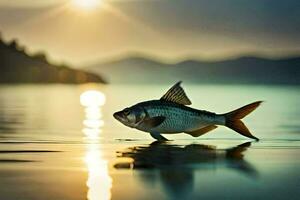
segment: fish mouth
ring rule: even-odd
[[[116,111],[113,115],[114,118],[119,121],[122,121],[123,117],[123,115],[121,111],[117,112]]]

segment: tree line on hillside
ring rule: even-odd
[[[105,81],[100,75],[96,75],[92,73],[79,70],[73,69],[68,66],[64,64],[60,65],[55,65],[50,63],[47,58],[46,54],[43,52],[39,52],[32,55],[29,54],[24,46],[20,45],[18,41],[14,39],[6,43],[2,38],[0,33],[0,83],[70,83],[75,84],[91,82],[98,82],[105,83]]]

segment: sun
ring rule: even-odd
[[[88,10],[97,8],[97,7],[101,5],[102,1],[103,0],[72,0],[72,1],[74,5],[74,6],[84,9]]]

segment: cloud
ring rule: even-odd
[[[63,3],[65,3],[71,0],[44,0],[40,1],[34,0],[0,0],[0,7],[4,7],[21,8],[26,8],[39,7],[43,7],[51,5],[55,5]]]
[[[272,56],[286,55],[300,51],[300,9],[300,2],[296,0],[221,0],[107,0],[110,9],[100,9],[94,13],[85,15],[61,8],[63,4],[53,0],[47,2],[41,7],[25,7],[19,7],[0,8],[0,26],[5,34],[11,37],[18,37],[25,44],[35,49],[41,48],[49,52],[52,57],[71,61],[76,63],[117,54],[128,51],[140,51],[164,57],[173,57],[191,55],[214,58],[253,52],[264,53]]]
[[[127,13],[140,20],[149,24],[159,30],[174,33],[178,32],[199,34],[206,33],[217,35],[221,37],[239,37],[242,39],[252,39],[256,38],[261,43],[260,39],[267,40],[271,38],[282,39],[286,41],[291,41],[299,40],[300,26],[300,3],[296,0],[289,0],[285,1],[277,0],[226,0],[222,1],[218,0],[184,0],[165,0],[163,1],[150,1],[146,2],[140,1],[132,1],[129,3],[117,3],[114,5]]]

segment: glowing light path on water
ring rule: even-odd
[[[84,160],[86,164],[88,172],[88,179],[86,184],[88,188],[87,197],[88,200],[106,200],[111,199],[111,195],[112,181],[111,177],[109,176],[108,163],[103,157],[99,141],[102,128],[104,124],[102,117],[101,108],[105,103],[105,96],[102,92],[94,90],[90,90],[81,94],[80,99],[81,105],[85,107],[85,118],[83,121],[84,128],[82,130],[86,138],[84,138],[87,142],[87,149],[86,154]]]

